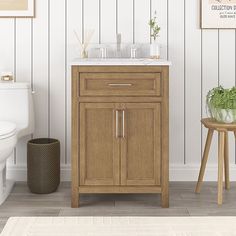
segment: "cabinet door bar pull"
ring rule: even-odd
[[[122,116],[123,120],[123,138],[125,138],[125,111],[124,109],[122,113],[124,114],[122,114],[123,118]]]
[[[131,87],[129,86],[133,86],[133,84],[129,83],[109,83],[108,85],[112,87],[112,86],[116,87],[114,86],[119,86],[123,87],[127,86]]]
[[[116,138],[119,138],[118,133],[118,129],[119,129],[118,125],[119,121],[118,116],[119,116],[119,112],[120,111],[116,110]]]

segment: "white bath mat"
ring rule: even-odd
[[[2,236],[109,236],[186,236],[236,236],[236,217],[15,217],[9,219],[1,235]]]

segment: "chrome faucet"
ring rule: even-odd
[[[117,56],[120,57],[121,57],[121,35],[119,32],[116,37],[117,41]]]

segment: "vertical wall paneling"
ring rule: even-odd
[[[68,130],[68,97],[70,94],[70,93],[68,94],[68,83],[67,79],[68,71],[68,52],[67,54],[68,47],[67,49],[68,41],[68,23],[67,25],[68,19],[68,13],[67,9],[68,5],[68,0],[64,0],[64,15],[65,13],[64,22],[64,28],[65,26],[64,33],[64,54],[65,52],[64,68],[65,72],[64,73],[64,82],[65,100],[64,114],[65,118],[65,131],[64,135],[65,143],[65,154],[64,152],[65,157],[64,164],[67,164],[68,162],[68,155],[67,157],[68,151],[68,142],[67,138]],[[70,119],[70,116],[69,117]]]
[[[51,9],[51,0],[49,0],[48,3],[48,82],[48,101],[48,136],[50,139],[51,135],[51,97],[50,93],[51,89],[51,81],[50,83],[51,77],[51,44],[51,15],[50,17]]]
[[[167,33],[168,28],[167,23],[167,15],[168,17],[167,10],[168,12],[167,5],[167,1],[159,0],[152,0],[152,17],[153,17],[156,10],[157,14],[157,21],[161,28],[160,35],[157,40],[158,40],[158,42],[161,46],[161,58],[167,59],[167,37],[168,31]]]
[[[135,44],[135,13],[136,13],[135,9],[136,11],[135,6],[135,1],[137,0],[133,0],[132,7],[133,5],[132,10],[132,14],[133,22],[132,20],[133,24],[133,32],[132,30],[133,34],[132,39],[132,43]]]
[[[35,118],[35,138],[52,136],[61,140],[62,168],[66,167],[69,173],[70,169],[71,141],[71,73],[70,62],[79,57],[81,48],[74,34],[76,29],[82,42],[86,30],[96,30],[91,41],[90,48],[97,48],[99,43],[113,47],[116,43],[116,34],[121,32],[124,56],[129,56],[129,50],[130,44],[135,43],[139,48],[137,52],[138,56],[149,56],[150,30],[148,22],[157,10],[157,20],[161,27],[160,36],[157,41],[161,44],[161,57],[169,59],[172,63],[170,70],[170,163],[173,169],[171,175],[193,180],[197,174],[201,158],[201,152],[205,144],[206,129],[200,125],[200,117],[206,117],[205,97],[208,91],[219,84],[228,87],[236,85],[236,30],[200,30],[199,25],[199,0],[69,0],[41,0],[36,2],[36,18],[29,19],[0,18],[0,33],[1,37],[0,52],[0,71],[12,71],[17,81],[31,82],[34,90]],[[26,142],[30,137],[21,139],[15,151],[15,158],[11,158],[8,162],[9,166],[14,166],[14,171],[26,165]],[[217,137],[215,133],[212,145],[208,166],[217,166]],[[232,135],[230,135],[230,153],[231,167],[235,169],[235,147]],[[89,56],[98,56],[98,50],[89,50]],[[193,168],[195,174],[188,175],[188,167]],[[216,179],[217,171],[213,171],[210,179]],[[108,48],[108,57],[112,55]]]
[[[109,0],[101,0],[101,43],[112,43],[116,42],[116,1],[114,0],[113,1]]]
[[[226,88],[229,88],[235,85],[235,31],[233,30],[220,30],[219,35],[219,83]],[[229,142],[230,162],[233,163],[235,162],[235,140],[234,135],[230,132],[229,138]]]
[[[186,164],[192,164],[201,161],[201,125],[200,121],[201,113],[201,30],[199,27],[199,7],[197,1],[185,1],[185,54],[185,119],[185,133],[186,137],[185,140],[185,144]]]
[[[220,30],[219,35],[219,77],[220,85],[221,85],[227,88],[231,87],[235,85],[234,79],[235,81],[235,30]]]
[[[0,58],[0,71],[9,71],[14,73],[15,71],[15,26],[14,19],[7,19],[5,18],[0,20],[0,35],[4,37],[1,37],[0,50],[0,55],[2,55]],[[8,159],[8,163],[10,164],[14,164],[14,155],[12,155],[12,157]]]
[[[66,151],[67,149],[67,155],[66,164],[70,164],[71,150],[71,116],[71,68],[70,63],[76,58],[80,57],[80,52],[81,48],[79,43],[75,36],[74,31],[75,29],[81,37],[80,39],[81,41],[83,29],[82,25],[83,19],[83,10],[82,4],[83,4],[82,0],[73,1],[69,0],[67,0],[67,76],[66,80],[67,84],[67,108],[66,112],[67,118],[67,135],[66,133],[67,146]]]
[[[65,8],[65,0],[51,0],[50,7],[50,135],[52,138],[56,138],[60,140],[61,144],[61,159],[62,163],[65,163]]]
[[[135,30],[134,28],[135,36],[135,43],[149,43],[150,41],[150,28],[148,24],[148,23],[150,19],[150,1],[144,0],[135,0],[134,11],[135,9],[135,20],[134,24]]]
[[[167,17],[166,15],[167,19],[167,60],[169,60],[169,0],[166,1],[167,7]]]
[[[0,34],[6,37],[1,37],[0,52],[1,55],[4,55],[0,57],[0,67],[1,71],[9,71],[14,72],[14,42],[15,38],[14,31],[14,19],[7,19],[5,18],[0,20]]]
[[[32,57],[31,51],[32,39],[31,34],[32,36],[31,27],[31,23],[32,22],[27,19],[23,19],[19,18],[20,19],[16,19],[16,47],[15,60],[16,64],[15,68],[16,72],[16,78],[17,82],[26,82],[31,83],[31,62],[32,60],[31,55]],[[22,164],[26,163],[26,147],[27,141],[32,137],[30,136],[25,136],[27,137],[22,138],[18,143],[16,151],[16,160],[17,164]]]
[[[117,14],[118,12],[117,21],[117,29],[118,33],[121,33],[122,37],[122,42],[125,43],[129,43],[133,42],[133,0],[118,0],[118,5]]]
[[[170,160],[172,164],[184,164],[184,134],[185,126],[184,122],[185,118],[184,105],[185,101],[184,100],[184,87],[185,67],[184,63],[185,59],[184,50],[184,39],[185,41],[184,32],[184,0],[179,1],[173,0],[169,0],[169,60],[172,62],[172,66],[170,68],[170,128]]]
[[[84,35],[87,29],[88,30],[94,30],[94,32],[93,36],[91,40],[91,43],[99,43],[99,0],[84,0],[84,25],[83,30],[84,28]],[[115,0],[111,0],[113,1]]]
[[[202,111],[203,117],[207,117],[206,110],[206,96],[209,90],[213,88],[214,87],[218,86],[218,78],[219,80],[218,69],[219,62],[218,59],[218,49],[219,45],[218,34],[218,30],[203,30],[202,33],[202,68],[202,88],[203,86],[202,95]],[[212,142],[210,154],[208,163],[217,163],[217,138],[219,137],[215,133]],[[203,136],[202,138],[203,146],[204,148],[206,137],[207,131],[204,127],[203,130]]]
[[[48,137],[48,61],[48,4],[48,0],[42,0],[40,1],[36,1],[37,17],[33,19],[33,78],[35,94],[33,95],[35,108],[35,127],[34,138]]]

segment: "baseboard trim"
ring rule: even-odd
[[[200,167],[199,165],[171,165],[170,168],[170,181],[197,181],[198,176]],[[7,171],[8,178],[13,179],[17,181],[26,181],[27,179],[27,167],[24,165],[20,166],[8,166]],[[206,169],[206,171],[204,179],[206,181],[217,181],[217,174],[218,169],[217,165],[208,165]],[[61,168],[61,181],[70,181],[71,179],[71,169],[70,165],[62,165]],[[232,165],[230,168],[230,180],[232,181],[236,181],[236,166]]]
[[[19,166],[8,166],[7,169],[7,178],[16,180],[17,181],[27,181],[27,167],[25,165],[21,165]],[[61,165],[61,181],[71,181],[71,167],[68,165]]]
[[[171,165],[170,168],[170,181],[197,181],[199,173],[200,167],[200,165]],[[217,181],[218,169],[218,165],[209,164],[208,166],[207,164],[206,171],[204,177],[204,181]],[[235,165],[231,165],[233,166],[230,166],[230,180],[232,181],[236,181],[236,167]]]

